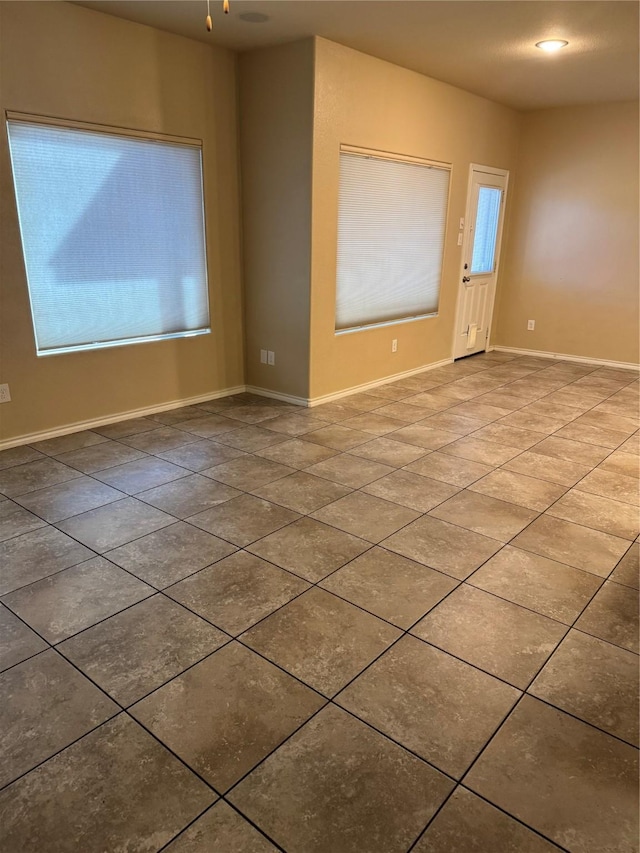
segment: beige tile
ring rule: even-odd
[[[108,559],[155,587],[164,588],[233,553],[235,546],[189,524],[182,522],[178,522],[106,553]]]
[[[352,455],[394,467],[401,467],[424,457],[428,450],[397,441],[391,437],[381,437],[373,440],[352,450]]]
[[[377,409],[376,413],[381,416],[390,417],[404,423],[414,423],[423,420],[428,413],[425,408],[416,403],[412,404],[411,402],[404,401],[390,403]],[[449,400],[443,408],[447,408],[453,402]],[[408,395],[412,401],[415,399],[414,395]]]
[[[532,405],[511,413],[501,420],[501,425],[520,428],[540,433],[543,435],[550,435],[567,423],[566,417],[555,417],[549,414],[544,414],[538,413],[533,407],[537,404]]]
[[[429,515],[506,543],[536,518],[536,512],[517,505],[480,494],[464,490],[432,510]]]
[[[62,454],[58,459],[59,462],[86,474],[90,474],[135,460],[143,458],[145,454],[139,450],[116,441],[105,441],[105,442]],[[39,487],[40,488],[53,483],[42,483]]]
[[[463,436],[482,428],[486,421],[467,417],[451,410],[447,410],[430,416],[422,423],[432,428],[441,429],[456,433]]]
[[[639,620],[638,611],[639,607],[638,596],[635,590],[615,583],[605,582],[576,623],[576,627],[589,634],[638,654],[640,650],[638,638]]]
[[[0,596],[88,559],[94,555],[90,550],[54,528],[46,527],[0,543]]]
[[[428,478],[451,484],[462,488],[469,485],[492,471],[492,466],[487,465],[438,452],[434,452],[406,466],[408,471],[414,472]]]
[[[295,438],[257,452],[258,455],[293,468],[302,469],[337,455],[337,450],[304,440]]]
[[[26,463],[0,469],[0,493],[8,497],[14,497],[46,488],[50,486],[70,480],[80,476],[77,470],[53,459],[45,457]]]
[[[39,459],[43,459],[43,454],[31,447],[24,445],[0,451],[0,470],[35,461]]]
[[[456,587],[457,582],[449,577],[405,558],[378,547],[374,547],[325,579],[319,585],[399,627],[406,629]]]
[[[465,529],[428,516],[424,516],[384,541],[383,547],[461,580],[467,577],[501,547],[499,542]]]
[[[2,500],[0,503],[0,542],[25,534],[46,526],[46,522],[10,500]]]
[[[189,419],[178,423],[179,431],[183,431],[185,436],[184,445],[189,441],[194,441],[198,438],[214,438],[226,436],[236,430],[238,426],[238,422],[216,414],[194,419]],[[171,449],[168,442],[163,446],[157,446],[154,450],[152,444],[149,448],[149,452],[158,452]],[[181,446],[176,443],[172,446]]]
[[[596,407],[586,413],[575,421],[576,425],[581,424],[590,424],[603,429],[626,433],[627,437],[636,432],[640,424],[637,409],[632,417],[625,417],[621,415],[609,413],[600,409],[600,407]]]
[[[196,472],[229,462],[234,459],[244,457],[244,451],[229,447],[214,441],[204,439],[172,450],[160,452],[157,456],[191,471]]]
[[[146,489],[161,485],[186,476],[189,472],[183,468],[166,461],[157,459],[153,457],[146,457],[95,473],[95,478],[127,494],[133,495]]]
[[[338,708],[330,706],[324,709],[272,755],[231,793],[230,800],[245,814],[265,830],[283,849],[317,853],[332,851],[343,853],[405,853],[451,790],[452,783],[431,767]]]
[[[169,841],[188,823],[196,818],[217,797],[211,790],[130,718],[122,714],[86,736],[0,793],[0,848],[7,851],[54,850],[58,853],[73,853],[98,849],[106,851],[149,849],[149,839],[157,850]],[[37,820],[27,818],[35,814],[39,815]]]
[[[462,787],[458,787],[431,824],[424,835],[413,849],[414,853],[487,853],[491,851],[502,853],[557,853],[558,848],[504,813]]]
[[[238,490],[209,478],[200,474],[192,474],[176,481],[151,489],[137,495],[140,500],[174,516],[183,519],[216,507],[240,494]]]
[[[630,652],[575,630],[571,630],[529,689],[529,693],[573,715],[637,746],[639,742],[638,727],[638,658]]]
[[[640,543],[635,542],[620,561],[611,575],[609,579],[621,584],[638,589],[640,588]]]
[[[48,522],[53,523],[123,498],[123,494],[119,491],[92,478],[84,476],[80,476],[67,482],[53,485],[41,490],[31,492],[18,498],[17,502],[38,515]]]
[[[429,411],[435,412],[442,411],[456,405],[456,398],[439,393],[439,387],[434,391],[429,390],[417,394],[402,401],[408,405],[417,406]]]
[[[541,614],[571,625],[603,582],[597,576],[511,546],[506,546],[477,571],[468,582],[473,585]]]
[[[337,597],[317,588],[311,589],[242,635],[242,641],[247,645],[326,696],[332,696],[364,668],[400,635],[399,630]]]
[[[277,849],[261,833],[245,820],[224,801],[219,801],[166,847],[166,853],[274,853]]]
[[[296,513],[277,505],[250,495],[242,495],[216,507],[193,516],[189,520],[192,524],[234,544],[243,547],[293,522],[301,516]]]
[[[85,430],[60,436],[50,439],[38,442],[32,445],[34,449],[51,456],[56,456],[66,452],[101,443],[107,440],[104,436],[90,430]]]
[[[408,524],[419,516],[418,512],[361,492],[354,492],[312,513],[312,517],[358,537],[376,543]]]
[[[272,482],[292,473],[295,469],[272,461],[251,455],[247,455],[220,465],[212,467],[202,472],[206,476],[238,489],[247,491]]]
[[[549,515],[589,527],[620,537],[632,540],[640,533],[640,515],[637,508],[619,501],[580,491],[579,487],[569,491],[548,510]]]
[[[626,503],[636,508],[640,505],[640,482],[636,478],[597,469],[588,474],[576,487],[581,491],[602,496]]]
[[[545,514],[537,519],[524,531],[515,538],[512,544],[520,548],[603,577],[607,577],[629,546],[626,540],[579,525],[564,521]]]
[[[295,437],[319,428],[326,423],[322,420],[298,413],[291,414],[287,413],[265,422],[264,426],[267,430],[271,430],[284,436],[288,436]]]
[[[181,758],[220,792],[224,792],[274,749],[325,703],[320,696],[238,643],[231,643],[177,677],[131,708],[129,712]]]
[[[47,648],[47,644],[24,623],[19,619],[5,606],[0,605],[0,672],[31,657]]]
[[[504,464],[504,468],[530,477],[537,478],[568,487],[573,486],[589,472],[590,467],[579,463],[571,462],[541,454],[536,452],[527,451]]]
[[[146,418],[133,418],[115,423],[97,427],[93,431],[110,439],[116,440],[122,437],[132,435],[157,428],[157,422]]]
[[[165,425],[170,426],[203,417],[203,410],[196,406],[184,406],[178,408],[154,414],[148,416],[150,420]]]
[[[502,421],[485,426],[476,433],[474,437],[480,440],[493,442],[510,447],[522,450],[527,450],[539,442],[541,438],[540,434],[534,431],[506,425]]]
[[[360,458],[357,454],[361,448],[357,448],[354,454],[341,454],[330,459],[314,464],[307,469],[307,473],[322,477],[352,488],[359,488],[390,473],[394,470],[390,465],[381,463],[364,458]],[[421,454],[426,451],[420,450]]]
[[[442,452],[447,454],[494,467],[503,464],[521,452],[518,448],[492,442],[480,440],[474,436],[468,436],[459,439],[443,448]]]
[[[147,534],[176,522],[173,517],[134,498],[126,498],[97,508],[57,523],[58,528],[100,554]]]
[[[400,428],[403,424],[397,419],[380,414],[376,412],[367,412],[348,419],[342,422],[342,426],[361,431],[374,436],[383,436]]]
[[[302,518],[297,521],[248,546],[248,550],[281,567],[289,570],[312,582],[318,581],[371,547],[370,543],[309,518]]]
[[[400,441],[428,449],[435,450],[449,444],[460,437],[457,433],[450,431],[428,427],[428,422],[415,423],[401,428],[394,433],[394,438]]]
[[[230,638],[191,612],[163,596],[157,594],[63,642],[57,647],[60,652],[122,706],[130,705],[223,645]]]
[[[411,630],[414,635],[521,689],[525,689],[565,635],[567,629],[562,624],[463,583]]]
[[[468,487],[470,491],[476,492],[534,510],[541,512],[546,509],[565,493],[565,487],[543,480],[500,469],[492,472]]]
[[[633,477],[640,478],[640,458],[635,454],[619,451],[615,451],[602,462],[599,466],[600,469],[613,473]]]
[[[344,423],[338,424],[326,425],[318,429],[304,435],[304,440],[343,452],[358,446],[370,440],[370,434],[366,432],[346,427]]]
[[[484,423],[490,423],[510,414],[511,410],[506,408],[502,408],[472,401],[466,401],[449,410],[453,414],[457,414],[480,421]]]
[[[6,785],[116,714],[120,708],[53,650],[49,649],[17,665],[0,675],[0,723],[3,733],[0,743],[0,786]]]
[[[429,511],[456,493],[458,488],[408,471],[398,470],[362,488],[363,492],[400,504],[423,513]]]
[[[256,426],[250,426],[223,433],[218,438],[218,442],[246,452],[253,452],[282,443],[286,440],[284,436],[264,428]]]
[[[255,424],[264,422],[276,417],[281,413],[279,407],[268,405],[269,401],[265,398],[262,404],[239,405],[227,407],[224,411],[224,416],[231,419],[240,421],[249,424]]]
[[[629,437],[629,433],[603,428],[586,423],[579,418],[575,421],[560,429],[557,433],[558,437],[570,439],[610,449],[614,449],[618,447]]]
[[[252,489],[252,493],[256,495],[302,514],[310,513],[348,494],[352,490],[323,478],[317,477],[303,471],[298,471],[290,475],[264,486]]]
[[[268,615],[308,588],[309,584],[298,577],[251,554],[240,551],[193,575],[166,590],[166,594],[232,635],[237,635]]]
[[[580,441],[572,440],[568,437],[563,437],[558,433],[543,440],[536,446],[535,451],[539,454],[591,467],[596,465],[607,456],[607,450]]]
[[[15,591],[3,597],[3,602],[22,619],[51,643],[56,643],[151,595],[154,590],[101,557],[96,557]]]
[[[415,638],[405,636],[341,693],[336,702],[445,772],[457,778],[461,777],[520,696],[519,691]]]
[[[637,775],[637,753],[635,749],[535,699],[525,696],[465,779],[465,785],[562,846],[575,851],[596,851],[633,850],[638,838],[636,781]]]

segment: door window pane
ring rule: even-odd
[[[495,251],[502,193],[500,189],[489,187],[479,187],[479,194],[475,226],[471,268],[471,274],[490,273],[494,271],[495,263]]]

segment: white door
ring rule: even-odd
[[[463,232],[463,265],[459,294],[453,357],[458,358],[484,351],[487,347],[497,280],[497,267],[503,222],[508,172],[488,167],[471,165],[466,214]]]

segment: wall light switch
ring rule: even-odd
[[[261,349],[260,352],[260,362],[264,364],[268,364],[268,355],[267,350]]]
[[[268,351],[268,364],[272,366],[275,365],[275,353],[272,351]]]
[[[397,339],[393,339],[391,349],[393,353],[397,352],[398,347],[398,343]]]
[[[463,233],[459,233],[458,236],[457,240],[457,244],[458,246],[462,246],[463,242]]]
[[[527,326],[527,330],[531,331],[535,330],[535,320],[528,320]]]
[[[10,392],[8,384],[0,384],[0,403],[10,402],[11,400]]]
[[[464,222],[465,222],[464,218],[460,218],[459,222],[459,226],[460,230],[464,229]]]

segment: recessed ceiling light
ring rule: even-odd
[[[535,44],[535,46],[546,52],[556,52],[568,45],[568,41],[559,39],[546,39],[548,40],[543,40]]]
[[[239,15],[239,17],[242,21],[252,23],[264,23],[269,20],[269,16],[265,14],[258,12],[246,12]]]

